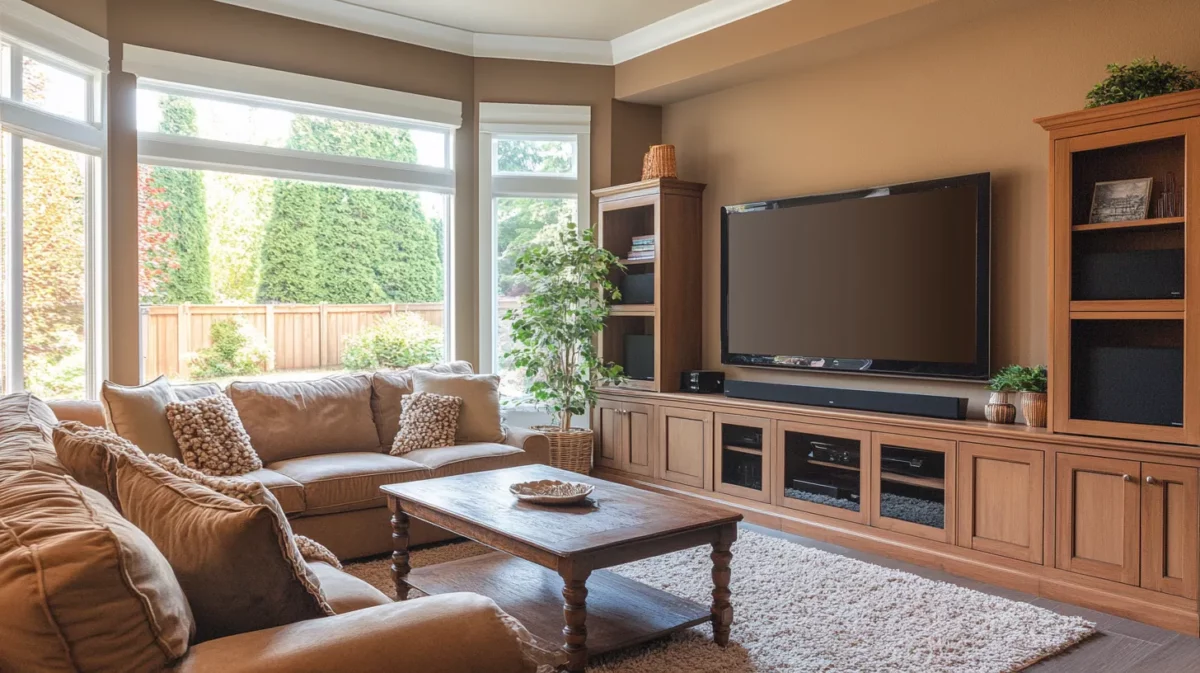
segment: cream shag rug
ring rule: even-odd
[[[707,624],[646,645],[600,658],[589,666],[589,673],[1010,673],[1062,651],[1094,634],[1096,625],[1081,618],[1065,616],[1040,608],[743,530],[734,546],[732,590],[735,615],[730,646],[722,649],[711,643],[711,629]],[[703,604],[711,601],[711,562],[705,547],[614,567],[619,574]],[[413,552],[411,561],[416,568],[491,551],[465,541]],[[394,597],[387,559],[346,565],[347,570]]]

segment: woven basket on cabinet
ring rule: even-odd
[[[647,180],[661,178],[677,178],[677,170],[675,146],[671,145],[653,145],[644,158],[642,179]]]
[[[533,426],[532,429],[546,435],[549,441],[550,449],[550,466],[586,475],[590,473],[592,462],[593,438],[593,431],[589,429],[573,429],[564,433],[558,426]]]

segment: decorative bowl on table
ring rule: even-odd
[[[510,492],[519,500],[538,504],[555,504],[562,505],[576,503],[583,501],[591,494],[594,489],[593,485],[577,482],[566,482],[558,480],[538,480],[513,484],[509,488]]]

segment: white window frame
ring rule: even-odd
[[[446,358],[454,357],[454,196],[455,192],[454,137],[462,122],[460,102],[174,53],[126,44],[122,69],[138,76],[138,90],[245,105],[408,130],[436,131],[444,135],[442,167],[312,152],[143,131],[138,132],[138,164],[366,187],[434,193],[445,197],[444,274],[444,345]]]
[[[11,135],[8,171],[11,190],[8,206],[7,258],[3,297],[5,319],[3,327],[6,342],[4,391],[17,392],[24,391],[23,195],[23,142],[30,140],[91,157],[86,169],[84,334],[85,338],[85,396],[94,400],[108,371],[108,324],[106,194],[107,110],[106,106],[108,51],[107,40],[20,0],[0,0],[0,39],[10,47],[10,98],[0,98],[0,129]],[[23,102],[23,61],[25,55],[87,80],[86,121],[64,117]]]
[[[497,332],[500,320],[496,297],[498,284],[496,257],[498,236],[495,224],[494,199],[503,197],[574,198],[577,204],[577,224],[583,228],[591,210],[590,159],[590,138],[591,108],[586,106],[480,103],[479,176],[479,321],[480,373],[498,373],[500,354],[497,347]],[[565,140],[575,142],[575,174],[516,173],[498,174],[493,149],[493,141],[511,138],[526,140]]]

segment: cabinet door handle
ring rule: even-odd
[[[1157,479],[1148,475],[1145,479],[1146,483],[1151,485],[1155,485],[1161,482]]]
[[[1124,474],[1122,477],[1125,482],[1129,482],[1133,481],[1133,480],[1132,476],[1128,474]]]

